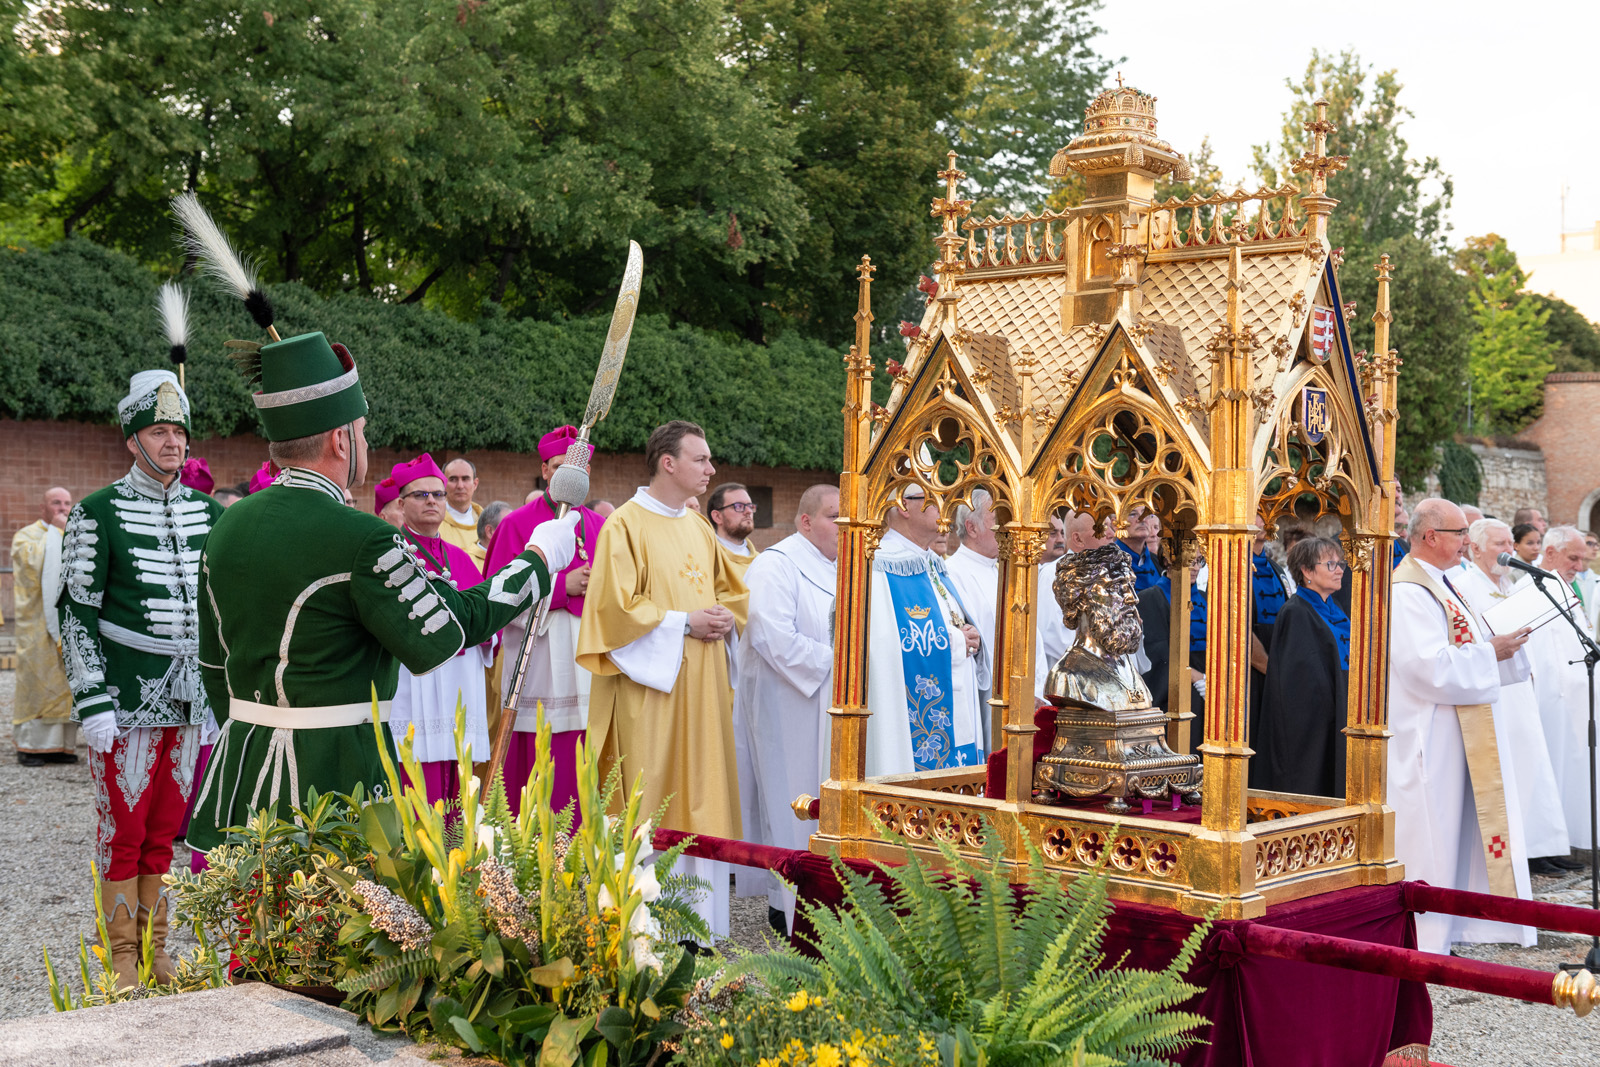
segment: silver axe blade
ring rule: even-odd
[[[588,441],[593,426],[607,416],[614,398],[638,306],[643,267],[642,252],[637,243],[630,241],[627,262],[612,321],[605,341],[578,437],[569,448],[562,463],[552,474],[545,496],[555,505],[554,514],[558,519],[587,500],[590,487],[589,469],[591,450]],[[493,750],[490,780],[503,769],[533,646],[538,634],[543,630],[550,605],[548,596],[529,612],[527,628],[517,653],[511,688],[503,704],[501,721]],[[585,533],[581,527],[576,532],[580,547],[585,542]],[[552,575],[552,584],[560,576]]]

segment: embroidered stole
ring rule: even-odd
[[[1477,813],[1480,835],[1491,892],[1499,896],[1517,897],[1505,794],[1491,704],[1457,705],[1457,711]],[[1445,610],[1451,644],[1458,647],[1475,643],[1465,608],[1415,560],[1408,557],[1393,569],[1394,584],[1414,584],[1426,589]]]
[[[919,560],[903,566],[899,560],[875,567],[885,574],[893,605],[895,622],[900,642],[907,711],[915,770],[921,771],[979,764],[982,755],[976,742],[958,745],[953,702],[954,691],[950,636],[943,605],[926,564]]]

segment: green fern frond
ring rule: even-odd
[[[347,994],[375,991],[398,983],[432,975],[437,968],[429,946],[404,952],[396,956],[382,959],[369,969],[338,982],[334,987]]]

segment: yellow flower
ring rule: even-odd
[[[814,1067],[841,1067],[842,1059],[838,1048],[830,1044],[821,1044],[813,1047],[812,1054]]]
[[[795,1012],[803,1011],[811,1002],[806,990],[800,990],[791,996],[787,1003],[788,1010]]]
[[[731,1049],[735,1043],[732,1034],[725,1031],[721,1034],[720,1043],[723,1049]]]
[[[759,1059],[757,1067],[779,1067],[777,1060],[769,1057],[763,1057]]]

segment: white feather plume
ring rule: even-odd
[[[260,289],[255,266],[239,255],[208,213],[200,204],[195,193],[191,191],[180,195],[172,200],[172,209],[184,228],[180,242],[188,253],[196,257],[205,272],[224,284],[241,300],[248,299],[251,293]]]
[[[167,339],[171,346],[186,346],[188,341],[188,314],[189,298],[186,290],[173,281],[167,281],[162,284],[158,292],[157,308],[162,319]]]

